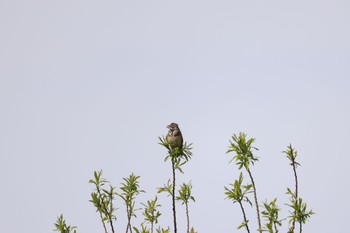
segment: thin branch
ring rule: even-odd
[[[273,224],[275,229],[275,233],[278,233],[277,225],[275,221]]]
[[[175,176],[175,162],[173,157],[172,159],[172,165],[173,179],[172,196],[173,213],[174,229],[174,233],[177,233],[177,229],[176,214],[175,197],[175,187],[176,183]]]
[[[250,232],[249,228],[248,223],[245,212],[242,202],[240,201],[239,203],[243,216],[247,232],[250,233]]]
[[[116,232],[114,231],[114,227],[111,219],[109,220],[112,231],[112,233]]]
[[[99,211],[100,216],[103,226],[105,233],[108,233],[106,227],[105,222],[104,224],[102,213]]]
[[[108,233],[105,223],[103,220],[102,212],[100,211],[99,210],[101,220],[103,224],[103,227],[105,231],[105,233]],[[96,190],[99,196],[100,198],[101,196],[101,192],[99,186],[96,186]],[[102,202],[102,206],[103,208],[103,204]]]
[[[249,168],[246,169],[250,177],[252,184],[253,188],[254,198],[256,208],[258,223],[258,227],[259,227],[258,231],[261,233],[262,231],[260,215],[260,212],[258,202],[256,188],[255,183],[253,177]]]
[[[129,231],[129,228],[131,232],[131,226],[130,222],[131,216],[129,208],[129,207],[128,203],[126,206],[127,210],[127,220],[128,220],[126,229],[126,233],[130,232]]]
[[[298,179],[296,169],[296,163],[294,159],[292,162],[293,172],[294,172],[295,186],[295,199],[297,203],[298,201]],[[293,232],[295,228],[295,225],[296,219],[293,219],[292,226]],[[301,233],[301,229],[300,227],[300,231]],[[292,152],[293,154],[293,151]],[[295,212],[294,213],[295,215]]]
[[[190,222],[189,217],[188,203],[186,202],[185,201],[186,210],[187,224],[187,233],[189,233]]]

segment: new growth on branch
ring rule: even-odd
[[[92,203],[98,215],[99,220],[104,233],[134,233],[178,233],[178,224],[186,228],[186,233],[198,233],[190,223],[190,203],[195,201],[192,191],[192,182],[177,184],[177,175],[184,175],[184,166],[192,157],[192,143],[185,142],[178,124],[172,123],[167,126],[168,132],[166,136],[159,137],[159,144],[166,149],[165,162],[170,162],[172,175],[164,185],[157,188],[157,193],[164,193],[171,198],[171,209],[173,225],[164,227],[158,223],[162,214],[157,195],[145,203],[136,202],[137,197],[146,191],[140,189],[140,177],[132,173],[124,179],[119,188],[112,186],[110,182],[104,178],[102,170],[94,171],[93,176],[89,183],[93,185],[90,202]],[[288,233],[302,232],[303,226],[315,212],[308,210],[307,205],[300,196],[297,169],[301,164],[296,161],[297,152],[290,144],[283,153],[287,156],[293,172],[295,188],[287,188],[286,194],[289,198],[287,204],[290,215],[281,220],[279,216],[280,209],[275,198],[271,201],[259,202],[258,193],[253,174],[253,167],[260,159],[253,153],[259,149],[253,146],[255,138],[248,138],[246,133],[241,133],[232,135],[227,153],[232,156],[231,162],[235,162],[240,173],[238,179],[234,180],[228,187],[223,187],[226,198],[238,204],[243,219],[237,229],[245,230],[249,233],[253,231],[261,233],[265,231],[271,233],[278,233],[284,220],[288,220]],[[78,227],[67,225],[62,213],[56,220],[54,231],[62,233],[76,233]],[[126,219],[126,223],[117,223],[117,212],[121,207],[117,208],[115,203],[118,198],[123,203]],[[258,228],[254,230],[251,226],[252,217],[247,214],[247,205],[255,208],[255,218]],[[178,223],[177,216],[178,207],[177,202],[184,206],[185,223]],[[134,220],[140,212],[143,217],[143,223],[134,225]],[[244,174],[248,175],[248,182],[244,183]]]

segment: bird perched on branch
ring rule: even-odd
[[[166,141],[168,142],[172,149],[177,148],[181,149],[183,145],[183,139],[182,134],[179,127],[178,128],[178,124],[174,123],[172,123],[166,127],[169,129],[167,136],[166,134]]]

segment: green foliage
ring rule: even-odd
[[[297,162],[296,163],[297,151],[292,147],[291,143],[287,148],[287,150],[283,151],[287,156],[287,157],[291,163],[289,164],[294,167],[294,166],[296,167],[301,165]]]
[[[161,215],[161,213],[156,209],[162,205],[157,204],[157,195],[155,198],[148,201],[147,200],[147,205],[143,204],[144,208],[143,214],[145,218],[145,222],[146,221],[150,223],[158,223],[158,219]]]
[[[234,204],[235,203],[237,202],[239,203],[246,202],[252,205],[252,204],[247,195],[247,194],[252,193],[252,184],[242,185],[243,181],[243,177],[242,172],[241,172],[238,180],[235,180],[233,184],[228,184],[233,187],[231,188],[224,187],[226,191],[225,193],[227,198],[228,199],[232,200]]]
[[[159,233],[170,233],[170,228],[169,227],[165,229],[166,228],[160,228],[160,227],[156,229],[156,232]]]
[[[101,212],[104,216],[103,221],[109,221],[116,220],[114,213],[117,209],[113,207],[114,191],[115,187],[109,185],[109,189],[104,189],[103,186],[108,183],[109,183],[106,179],[102,178],[102,174],[103,174],[102,170],[98,172],[96,171],[94,172],[94,176],[95,180],[91,180],[88,182],[95,185],[95,192],[91,192],[91,198],[90,202],[92,202],[95,207],[97,212]]]
[[[243,202],[248,202],[251,206],[252,204],[247,195],[252,192],[252,184],[242,185],[243,181],[243,177],[242,172],[241,172],[238,180],[235,180],[233,184],[228,184],[233,187],[230,188],[224,187],[226,191],[225,194],[226,194],[226,198],[232,200],[234,204],[235,203],[239,203],[243,216],[243,220],[241,224],[236,228],[238,229],[242,229],[240,228],[244,227],[246,228],[248,232],[250,232],[248,224],[249,222],[246,216],[245,211],[243,206]]]
[[[238,226],[237,227],[238,230],[240,230],[240,229],[245,227],[246,228],[248,229],[248,225],[249,221],[247,220],[243,220],[241,224]],[[249,232],[251,231],[246,230]]]
[[[187,233],[191,232],[190,231],[190,225],[189,210],[189,206],[188,204],[191,199],[194,203],[195,202],[195,198],[192,195],[192,184],[190,181],[188,184],[184,183],[181,185],[179,191],[178,189],[178,193],[179,195],[174,198],[178,201],[182,201],[182,204],[185,204],[186,210],[187,228]]]
[[[267,229],[264,229],[270,233],[278,233],[278,229],[277,226],[281,226],[282,224],[280,219],[279,221],[279,208],[276,204],[277,200],[277,198],[276,198],[270,202],[264,201],[266,202],[263,202],[264,211],[262,211],[262,217],[266,219],[265,228]]]
[[[139,190],[139,183],[138,178],[139,180],[140,176],[137,176],[132,173],[127,177],[122,179],[126,182],[122,183],[121,184],[120,191],[121,189],[122,193],[118,195],[127,203],[133,202],[137,195],[144,191],[143,190]]]
[[[311,210],[307,210],[307,204],[302,202],[304,201],[299,196],[299,192],[297,171],[297,167],[301,165],[296,161],[297,153],[297,151],[290,145],[286,148],[288,149],[282,152],[286,154],[291,166],[292,166],[294,174],[295,184],[295,188],[294,192],[289,188],[287,188],[287,190],[286,194],[290,196],[288,206],[291,207],[292,211],[290,211],[291,216],[288,216],[290,225],[288,233],[294,233],[295,227],[295,223],[298,222],[299,224],[299,232],[302,232],[302,225],[306,223],[306,221],[315,213]]]
[[[228,150],[226,153],[234,152],[235,154],[233,158],[229,161],[232,162],[234,159],[240,170],[243,166],[247,169],[249,169],[249,164],[255,165],[254,164],[254,162],[258,161],[258,157],[254,156],[253,154],[253,150],[259,150],[255,147],[251,147],[252,143],[256,140],[254,138],[246,139],[247,135],[241,132],[238,136],[235,133],[232,137],[232,142],[230,139],[230,145]]]
[[[161,215],[160,211],[157,208],[161,206],[162,205],[157,204],[157,195],[155,198],[148,201],[147,200],[147,205],[145,204],[141,204],[144,206],[144,210],[142,214],[143,214],[145,222],[148,222],[151,226],[151,233],[153,233],[153,227],[155,226],[153,225],[158,223],[158,219]]]
[[[182,166],[190,160],[192,156],[192,144],[187,145],[187,142],[184,143],[181,148],[176,147],[174,148],[170,145],[164,136],[161,137],[159,137],[159,144],[166,148],[168,152],[167,156],[165,157],[165,161],[171,159],[172,166],[172,170],[173,176],[172,183],[171,185],[169,180],[168,182],[164,187],[158,188],[158,193],[165,192],[169,194],[167,195],[172,197],[173,222],[174,220],[174,233],[177,233],[176,209],[175,196],[176,190],[175,192],[176,186],[176,170],[181,171],[179,172],[183,173]],[[188,209],[188,206],[186,202],[187,224],[188,226],[189,224]]]
[[[89,183],[93,184],[95,187],[95,191],[91,193],[91,200],[88,200],[95,206],[96,210],[96,212],[99,212],[100,216],[105,232],[107,233],[107,229],[105,224],[106,220],[110,225],[112,232],[114,232],[114,228],[113,223],[117,218],[114,214],[117,209],[113,206],[113,201],[115,198],[115,187],[109,185],[109,189],[104,189],[103,187],[107,184],[109,183],[106,179],[102,178],[103,171],[101,170],[99,171],[94,171],[94,179],[90,180]]]
[[[140,176],[137,176],[132,173],[128,177],[124,178],[120,188],[120,194],[115,191],[116,188],[110,185],[109,181],[102,177],[103,173],[101,169],[100,171],[94,171],[94,177],[88,182],[94,185],[94,189],[89,200],[94,206],[99,214],[105,233],[109,232],[105,223],[108,223],[111,233],[115,233],[113,223],[116,219],[115,213],[117,209],[113,203],[117,196],[122,199],[126,207],[127,220],[126,233],[132,233],[132,229],[137,233],[153,233],[154,228],[157,233],[170,233],[170,228],[162,228],[158,225],[159,217],[161,216],[157,196],[146,203],[142,203],[143,209],[142,214],[144,217],[144,221],[139,228],[131,225],[131,218],[137,216],[135,206],[137,196],[144,191],[140,189],[139,180]],[[254,138],[247,138],[247,134],[239,133],[239,135],[233,134],[227,153],[234,153],[233,157],[230,162],[235,161],[239,171],[244,167],[244,171],[248,173],[251,183],[243,185],[243,173],[240,172],[239,178],[227,187],[224,187],[226,198],[230,200],[234,203],[238,203],[242,212],[243,220],[237,229],[245,228],[250,233],[249,226],[249,221],[246,215],[243,203],[247,203],[251,206],[254,206],[249,197],[253,192],[257,216],[259,228],[256,230],[260,232],[265,231],[272,233],[278,233],[278,229],[282,224],[282,220],[279,219],[279,208],[276,203],[278,198],[276,198],[269,202],[266,201],[262,203],[263,211],[260,213],[259,208],[255,184],[250,167],[252,165],[259,160],[253,153],[257,148],[252,146],[255,140]],[[165,161],[171,160],[172,164],[173,178],[171,182],[170,178],[164,186],[158,188],[158,193],[165,193],[172,198],[172,206],[174,221],[174,233],[177,233],[177,230],[175,201],[179,201],[186,207],[187,227],[186,233],[197,233],[194,228],[190,228],[189,215],[189,201],[196,202],[192,194],[192,182],[181,184],[176,195],[175,171],[177,170],[183,173],[182,166],[187,163],[192,156],[192,144],[184,143],[181,148],[176,147],[172,148],[164,137],[159,137],[160,144],[167,149],[167,155]],[[295,229],[295,224],[299,223],[299,232],[302,233],[302,225],[306,223],[314,213],[313,211],[308,209],[306,203],[299,197],[297,167],[301,165],[296,160],[297,156],[297,152],[290,144],[283,153],[286,154],[294,173],[295,190],[288,188],[286,193],[289,197],[289,201],[286,205],[290,207],[289,224],[289,228],[288,233],[294,233]],[[76,233],[76,226],[70,226],[66,224],[62,214],[57,218],[54,231],[58,231],[61,233]],[[261,227],[260,214],[261,214],[265,221],[264,228]]]
[[[55,224],[55,228],[54,231],[57,231],[61,233],[76,233],[76,230],[74,230],[78,227],[74,226],[71,226],[66,224],[64,217],[63,219],[63,214],[61,214],[57,219]]]
[[[126,206],[129,211],[129,215],[127,216],[133,216],[135,217],[134,209],[135,203],[135,199],[141,192],[145,192],[143,190],[139,190],[139,183],[138,178],[139,180],[140,176],[136,176],[132,173],[127,177],[122,179],[126,182],[120,184],[121,185],[120,190],[123,191],[119,194],[117,194],[124,202]]]
[[[192,184],[190,181],[188,184],[184,183],[181,186],[180,184],[180,189],[178,191],[178,196],[176,196],[176,200],[181,201],[182,201],[182,204],[188,203],[190,199],[191,200],[195,202],[195,198],[191,195],[192,189]]]
[[[239,170],[241,170],[243,166],[248,173],[252,184],[252,185],[256,210],[258,225],[258,231],[261,233],[262,231],[259,207],[255,183],[249,165],[254,165],[254,163],[258,161],[258,157],[253,155],[253,150],[259,150],[255,147],[252,147],[252,143],[256,140],[254,138],[246,139],[247,135],[241,132],[239,135],[233,134],[232,139],[230,142],[229,148],[226,153],[230,153],[233,152],[234,154],[233,158],[229,161],[231,162],[235,160]],[[246,219],[244,224],[249,232]],[[241,209],[243,209],[242,205],[240,202]]]
[[[132,217],[136,217],[135,212],[135,199],[137,195],[144,191],[139,189],[139,183],[138,178],[139,180],[140,176],[137,176],[132,173],[128,177],[124,178],[123,177],[124,183],[121,183],[121,185],[120,190],[123,191],[119,194],[117,194],[124,202],[126,206],[127,212],[127,216],[128,222],[126,232],[130,231],[132,233],[131,220]]]
[[[231,189],[225,187],[225,193],[228,199],[230,199],[240,204],[244,220],[238,228],[246,227],[247,231],[249,232],[248,223],[242,203],[242,200],[251,204],[251,203],[246,195],[251,192],[251,188],[253,189],[255,205],[257,212],[257,218],[259,227],[258,231],[267,231],[270,233],[278,233],[278,227],[282,226],[282,222],[279,218],[279,208],[276,204],[277,198],[270,202],[264,202],[263,205],[264,209],[261,213],[266,222],[263,230],[260,221],[260,214],[255,183],[250,169],[250,165],[254,165],[254,163],[258,161],[258,157],[253,156],[253,151],[258,149],[252,145],[255,140],[254,138],[247,139],[247,135],[241,132],[238,136],[234,134],[230,143],[227,153],[233,152],[234,155],[230,162],[234,160],[240,171],[244,167],[248,174],[251,180],[251,185],[246,186],[242,186],[243,177],[241,172],[240,178],[233,183]],[[289,223],[290,223],[289,233],[293,233],[295,228],[295,222],[298,222],[300,226],[299,232],[302,233],[302,226],[312,214],[314,214],[312,210],[307,210],[307,206],[298,195],[298,178],[296,168],[301,165],[296,160],[297,156],[297,152],[290,144],[285,151],[282,152],[286,154],[294,173],[295,189],[293,193],[289,187],[287,193],[290,197],[290,204],[288,204],[292,209],[291,214],[288,218],[290,219]]]
[[[162,193],[164,192],[168,194],[168,196],[173,196],[173,183],[172,185],[170,178],[167,182],[167,184],[164,184],[163,187],[156,188],[158,189],[158,193]]]
[[[172,148],[165,138],[164,136],[160,137],[159,138],[159,144],[166,148],[168,150],[168,154],[165,158],[164,161],[166,161],[170,159],[174,164],[175,169],[179,170],[182,174],[183,172],[181,166],[188,162],[192,157],[192,151],[191,153],[192,147],[192,143],[189,144],[188,145],[186,141],[181,148]]]
[[[146,228],[144,224],[141,224],[141,229],[139,229],[135,227],[132,228],[134,229],[136,233],[150,233],[149,229]]]
[[[287,217],[291,220],[288,221],[291,223],[294,221],[298,222],[301,225],[306,223],[306,221],[315,213],[311,210],[307,210],[307,204],[303,202],[302,198],[297,198],[295,194],[288,188],[286,194],[290,196],[290,200],[289,198],[291,204],[286,204],[293,209],[290,212],[291,215]],[[294,229],[290,229],[291,232],[294,232]]]

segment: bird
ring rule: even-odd
[[[172,149],[178,148],[181,149],[183,145],[183,137],[180,129],[177,123],[171,123],[171,124],[166,127],[169,129],[169,130],[166,136],[166,140]]]

